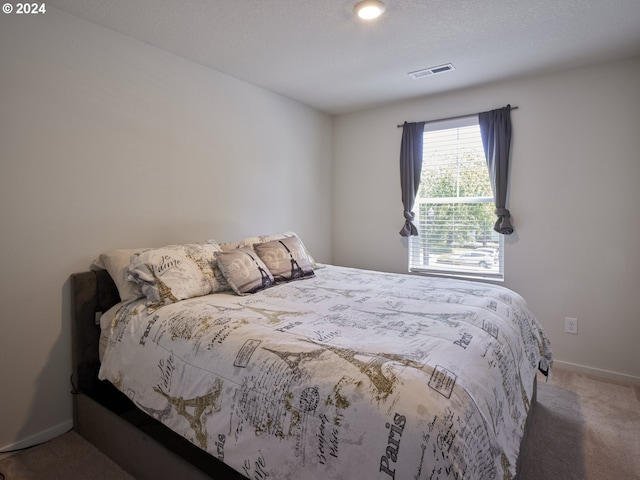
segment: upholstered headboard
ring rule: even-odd
[[[77,391],[85,393],[93,392],[98,386],[98,371],[100,367],[99,356],[100,327],[96,322],[96,313],[104,312],[120,301],[120,298],[116,286],[106,270],[96,270],[71,275],[72,307],[72,358],[73,376],[72,381]]]

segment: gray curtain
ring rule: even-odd
[[[420,183],[422,165],[424,122],[418,122],[412,123],[404,122],[403,127],[400,155],[400,175],[402,198],[405,222],[403,227],[399,233],[402,237],[417,236],[419,232],[413,222],[415,216],[412,210],[414,205],[415,199]]]
[[[495,200],[495,213],[498,217],[494,227],[495,231],[505,235],[513,234],[513,229],[510,219],[510,213],[506,206],[506,201],[508,186],[509,160],[512,130],[510,115],[511,106],[507,105],[506,107],[478,114],[479,125],[486,159],[489,170],[491,183]]]

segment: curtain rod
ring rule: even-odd
[[[463,115],[444,118],[432,120],[424,121],[425,124],[448,121],[452,120],[456,120],[460,119],[467,118],[478,115],[478,113],[472,113],[474,114],[469,114]],[[518,109],[518,105],[510,108],[511,110],[515,110]],[[402,128],[404,126],[402,125],[397,125],[398,128]]]

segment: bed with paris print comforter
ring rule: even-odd
[[[327,265],[316,269],[313,277],[276,285],[247,296],[231,292],[213,293],[149,309],[142,298],[117,304],[103,318],[103,329],[108,336],[99,377],[112,383],[142,410],[249,479],[395,479],[513,479],[538,368],[546,372],[552,363],[549,341],[521,296],[505,287],[459,280],[384,273]]]

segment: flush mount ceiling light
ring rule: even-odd
[[[382,1],[376,0],[366,0],[356,4],[354,8],[354,12],[361,18],[367,20],[374,19],[378,17],[384,12],[386,7]]]

